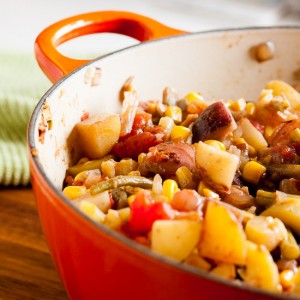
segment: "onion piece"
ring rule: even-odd
[[[138,106],[139,102],[138,98],[137,93],[136,91],[132,91],[130,92],[125,92],[124,95],[124,99],[122,107],[122,111],[120,117],[121,123],[121,127],[120,136],[123,136],[131,132]]]

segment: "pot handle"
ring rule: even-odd
[[[41,68],[51,81],[54,82],[88,61],[89,60],[80,60],[67,57],[61,54],[57,49],[59,45],[71,39],[84,35],[95,33],[106,32],[117,33],[129,36],[142,42],[174,35],[186,33],[183,31],[168,27],[148,17],[129,12],[119,11],[101,11],[82,14],[64,19],[48,27],[39,34],[35,42],[35,56]]]

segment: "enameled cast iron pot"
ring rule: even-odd
[[[201,91],[205,98],[236,99],[243,96],[250,100],[256,100],[265,83],[271,79],[281,79],[293,84],[297,84],[297,72],[300,67],[300,28],[254,28],[214,31],[195,33],[187,33],[167,27],[149,18],[126,12],[107,11],[90,13],[72,17],[54,24],[41,33],[36,41],[35,49],[38,62],[45,73],[55,84],[43,97],[36,106],[29,124],[28,143],[32,182],[42,226],[56,267],[70,299],[202,299],[266,299],[275,298],[286,299],[286,296],[274,294],[228,281],[161,257],[121,235],[101,225],[97,225],[73,207],[61,192],[65,171],[70,161],[67,145],[67,139],[74,125],[86,111],[92,114],[99,112],[120,112],[119,92],[124,83],[130,76],[134,76],[134,82],[141,99],[161,98],[162,90],[167,86],[174,87],[181,96],[190,91]],[[144,43],[124,49],[89,62],[76,60],[65,57],[56,50],[57,45],[75,37],[96,32],[113,32],[130,36]],[[273,59],[260,63],[250,55],[252,46],[271,40],[276,45]]]

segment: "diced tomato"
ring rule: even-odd
[[[173,210],[170,204],[163,202],[155,202],[152,198],[149,191],[144,190],[137,193],[133,201],[130,206],[131,212],[129,223],[129,230],[133,232],[139,233],[143,233],[145,234],[151,230],[153,224],[156,220],[165,219],[173,219],[175,215],[175,210]]]
[[[195,190],[189,189],[183,189],[183,190],[176,192],[173,197],[171,204],[171,206],[175,209],[179,211],[186,212],[192,211],[196,211],[201,207],[203,203],[203,199]]]
[[[137,113],[134,119],[134,121],[132,127],[131,132],[119,138],[119,142],[122,142],[131,137],[139,134],[143,132],[146,126],[152,126],[152,118],[151,120],[152,115],[148,113]]]

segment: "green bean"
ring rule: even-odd
[[[114,158],[114,155],[110,154],[100,159],[93,160],[87,161],[88,162],[82,164],[78,164],[68,168],[66,172],[67,174],[68,175],[72,175],[70,176],[74,177],[81,172],[84,171],[96,169],[100,169],[103,162]]]
[[[286,239],[281,242],[280,247],[283,258],[290,260],[298,258],[300,254],[300,250],[299,246],[296,241],[294,237],[292,232],[289,230],[288,229],[288,234],[287,239]]]
[[[300,180],[300,165],[292,164],[276,164],[272,165],[266,166],[267,170],[272,176],[274,179],[278,179],[279,180],[283,178],[294,178]]]
[[[260,190],[257,190],[255,201],[257,203],[260,205],[265,206],[269,206],[274,203],[274,202],[276,198],[276,193],[274,192],[270,192],[262,190],[258,189]]]
[[[100,193],[104,191],[112,189],[123,186],[128,186],[139,187],[143,188],[148,189],[152,188],[153,182],[153,181],[147,178],[140,176],[127,176],[121,175],[104,181],[102,181],[90,187],[90,193],[93,195]]]

